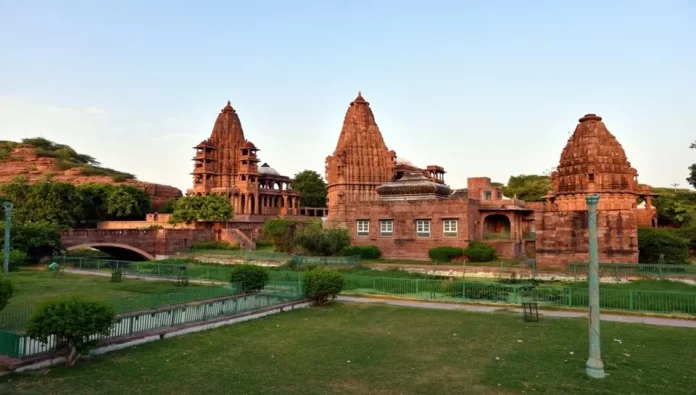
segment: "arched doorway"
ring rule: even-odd
[[[509,218],[502,214],[492,214],[484,218],[484,240],[511,240],[511,226]]]

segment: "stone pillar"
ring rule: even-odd
[[[261,214],[261,204],[260,197],[258,193],[256,193],[255,196],[255,210],[256,214]]]
[[[599,266],[598,249],[597,212],[597,204],[600,198],[597,194],[586,196],[588,211],[589,237],[589,256],[590,256],[588,281],[589,285],[589,357],[586,364],[586,373],[589,377],[596,378],[605,378],[604,366],[601,357],[600,330],[600,318],[599,287],[598,264]]]
[[[288,207],[288,196],[286,195],[284,196],[283,197],[284,209],[284,213],[287,214],[289,212]]]

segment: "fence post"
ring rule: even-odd
[[[419,292],[419,280],[417,279],[415,280],[416,288],[416,294],[420,293]]]
[[[376,280],[377,279],[373,278],[373,290],[376,290]]]
[[[659,273],[660,278],[663,278],[662,266],[660,265],[658,265]]]
[[[629,288],[629,310],[633,310],[634,301],[633,299],[634,295],[633,290],[630,290]]]
[[[462,281],[462,298],[464,299],[468,298],[466,296],[466,282],[464,281]]]
[[[513,285],[513,303],[516,304],[518,303],[518,289],[517,287]]]
[[[615,273],[617,282],[620,282],[619,269],[619,265],[615,265]]]
[[[568,299],[567,304],[568,306],[572,306],[572,287],[569,287],[568,290]]]

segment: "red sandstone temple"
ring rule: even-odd
[[[193,187],[186,193],[199,195],[214,194],[224,195],[229,199],[235,213],[235,221],[249,221],[254,216],[298,215],[300,206],[300,194],[291,190],[289,177],[280,174],[266,163],[260,166],[257,154],[260,150],[250,141],[246,141],[239,117],[228,101],[216,119],[210,138],[195,146],[196,154],[194,158]]]
[[[380,248],[386,258],[427,259],[429,248],[441,246],[466,247],[470,241],[482,241],[495,247],[500,257],[536,257],[538,266],[563,266],[569,261],[587,261],[587,216],[584,198],[588,193],[600,193],[599,215],[600,225],[600,257],[603,262],[638,263],[637,226],[655,226],[656,211],[651,204],[652,194],[649,189],[638,187],[636,170],[631,167],[622,148],[598,116],[590,114],[582,118],[562,154],[558,171],[553,173],[553,186],[544,203],[529,203],[507,197],[485,177],[468,178],[466,189],[453,191],[445,184],[443,167],[437,166],[417,167],[387,148],[368,102],[359,94],[347,110],[335,152],[325,160],[328,189],[329,225],[348,227],[355,245],[375,244]],[[644,208],[637,207],[638,198],[644,200]]]

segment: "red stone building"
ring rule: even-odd
[[[429,248],[441,246],[465,247],[473,240],[484,241],[496,247],[501,257],[521,257],[533,242],[533,211],[522,201],[505,198],[499,188],[491,186],[490,178],[468,178],[468,189],[453,191],[445,184],[443,168],[435,165],[419,168],[387,148],[368,102],[359,94],[347,110],[337,146],[333,154],[326,159],[326,170],[328,185],[329,225],[348,227],[355,245],[375,244],[380,248],[386,258],[428,259]]]
[[[553,189],[546,198],[546,204],[536,212],[536,259],[539,267],[553,266],[564,267],[569,262],[588,262],[588,250],[587,211],[585,196],[595,193],[601,194],[598,209],[598,226],[600,263],[638,263],[637,226],[656,226],[656,211],[652,204],[653,194],[648,187],[639,186],[637,179],[637,172],[627,159],[624,150],[613,135],[608,131],[600,116],[589,114],[582,117],[562,153],[559,166],[552,175]],[[645,203],[638,206],[639,199]]]
[[[269,216],[298,215],[300,210],[300,194],[291,190],[289,177],[282,175],[265,163],[259,167],[258,148],[251,142],[246,140],[239,117],[228,101],[216,120],[210,137],[195,146],[196,154],[194,158],[193,187],[186,193],[199,195],[218,194],[228,197],[235,213],[235,221],[262,221]]]

